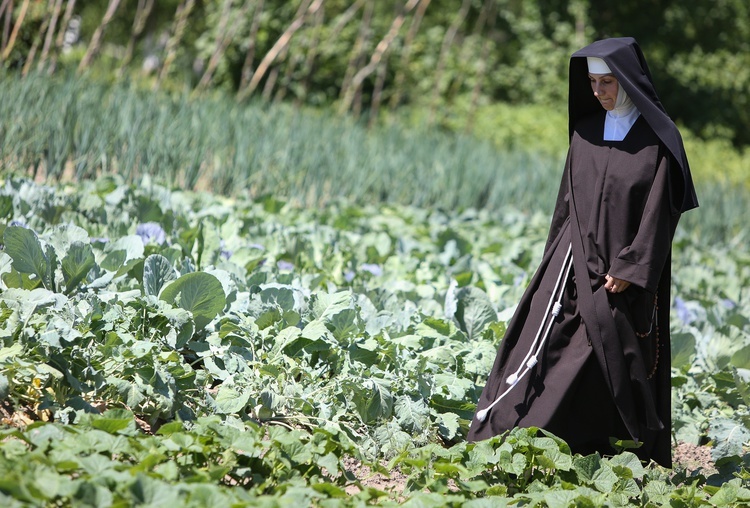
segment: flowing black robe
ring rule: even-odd
[[[671,243],[680,214],[671,197],[670,181],[676,177],[674,159],[643,117],[639,117],[623,141],[603,141],[604,109],[579,121],[575,127],[543,259],[512,318],[476,410],[485,409],[508,388],[507,376],[518,369],[533,341],[544,315],[568,249],[572,245],[573,270],[565,283],[560,314],[554,318],[549,337],[536,364],[501,401],[492,408],[483,422],[473,418],[468,440],[482,440],[517,426],[543,428],[565,439],[576,453],[611,453],[610,437],[635,440],[643,444],[636,452],[643,459],[653,459],[665,466],[671,467],[671,422],[669,320]],[[606,274],[631,282],[631,286],[621,293],[609,293],[603,288]]]

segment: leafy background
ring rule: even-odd
[[[516,430],[507,438],[469,445],[462,439],[511,311],[526,283],[545,242],[546,219],[542,216],[443,211],[393,205],[353,206],[342,200],[317,209],[296,207],[271,196],[264,200],[230,200],[205,193],[171,191],[146,179],[132,187],[110,177],[76,186],[49,187],[14,177],[6,180],[0,200],[3,205],[0,382],[6,419],[2,495],[20,502],[107,505],[121,502],[158,504],[181,498],[199,506],[207,498],[243,503],[259,501],[351,504],[398,502],[385,491],[362,485],[352,498],[345,490],[363,480],[352,476],[348,460],[355,458],[382,472],[396,467],[408,476],[401,498],[421,503],[437,501],[452,506],[474,499],[511,503],[661,504],[670,500],[713,503],[748,500],[746,454],[750,362],[747,311],[748,255],[735,250],[709,247],[684,235],[677,240],[673,334],[675,440],[710,446],[714,467],[671,474],[654,465],[645,470],[629,451],[612,458],[572,456],[566,444],[553,436],[537,437],[533,430]]]
[[[730,506],[748,504],[749,360],[747,212],[748,202],[747,74],[750,9],[741,0],[596,4],[587,1],[443,0],[370,1],[366,0],[137,0],[8,0],[0,2],[0,416],[0,503],[4,506],[289,506],[415,505],[420,506]],[[672,333],[674,445],[708,456],[699,462],[678,462],[672,470],[638,462],[624,441],[615,457],[575,456],[557,437],[526,428],[477,444],[463,440],[507,321],[541,254],[567,141],[565,104],[568,54],[597,37],[635,35],[647,54],[661,97],[682,130],[703,206],[683,217],[674,246]],[[392,477],[394,489],[374,479]]]

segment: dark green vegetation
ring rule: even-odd
[[[741,147],[750,144],[750,9],[746,0],[664,0],[606,3],[585,0],[258,0],[15,0],[0,3],[3,32],[0,38],[0,60],[5,67],[27,73],[35,69],[57,72],[64,69],[88,70],[110,79],[114,74],[161,88],[193,90],[220,89],[244,99],[258,96],[268,101],[293,101],[310,105],[334,105],[336,109],[377,119],[385,111],[399,111],[405,106],[424,110],[431,123],[446,125],[461,117],[474,130],[473,120],[483,107],[492,103],[535,104],[564,111],[569,55],[595,38],[634,35],[644,48],[662,100],[676,120],[703,138],[723,138]]]
[[[675,253],[674,406],[676,440],[711,446],[716,471],[667,471],[655,466],[644,467],[627,451],[612,458],[571,456],[565,442],[524,431],[476,446],[462,440],[507,318],[540,254],[546,230],[546,217],[482,211],[448,212],[392,205],[354,206],[338,199],[319,209],[301,209],[276,198],[234,200],[165,189],[146,179],[131,187],[107,178],[70,187],[47,187],[8,177],[0,192],[0,231],[4,248],[0,255],[0,388],[7,425],[0,447],[0,495],[5,506],[83,506],[228,504],[282,506],[291,502],[329,506],[406,503],[454,506],[462,505],[621,506],[727,506],[750,500],[746,443],[750,437],[750,342],[746,288],[750,282],[750,259],[746,253],[681,237]],[[398,469],[408,475],[402,500],[370,487],[349,498],[343,493],[360,481],[347,472],[348,456]]]

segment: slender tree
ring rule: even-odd
[[[395,109],[399,104],[403,95],[403,88],[406,75],[410,61],[411,49],[415,38],[431,0],[421,0],[415,12],[415,14],[401,50],[401,59],[398,70],[394,79],[393,90],[390,102],[390,108]]]
[[[0,17],[4,16],[2,38],[0,42],[0,57],[4,52],[10,33],[10,29],[12,18],[13,7],[12,0],[3,0],[0,6]]]
[[[45,38],[43,47],[39,62],[36,70],[41,71],[47,60],[54,36],[55,31],[57,27],[57,23],[62,9],[63,0],[56,0],[50,23],[49,24]]]
[[[39,47],[41,45],[48,27],[51,21],[51,17],[53,16],[53,6],[56,0],[48,0],[47,7],[45,11],[49,15],[45,15],[41,24],[39,32],[35,36],[24,63],[22,70],[22,76],[26,76],[28,73],[32,65]]]
[[[481,92],[482,86],[487,69],[487,63],[489,55],[490,43],[490,36],[485,36],[482,41],[482,45],[481,54],[479,62],[479,69],[472,92],[470,108],[467,116],[466,127],[467,133],[473,129],[473,121],[478,107],[478,103]],[[486,23],[488,23],[490,32],[494,29],[496,16],[496,4],[494,0],[486,0],[482,11],[486,12]],[[479,33],[483,32],[480,27]]]
[[[264,0],[257,0],[250,29],[248,47],[242,67],[240,81],[238,88],[237,98],[240,100],[254,72],[253,64],[256,48],[256,42],[264,7]]]
[[[354,97],[354,93],[367,77],[377,70],[382,61],[384,56],[397,36],[405,20],[405,16],[415,7],[420,0],[408,0],[393,21],[390,28],[384,37],[380,40],[373,53],[368,64],[360,69],[354,76],[350,85],[344,96],[341,108],[344,111],[348,111],[351,107]]]
[[[78,70],[81,71],[88,67],[93,59],[99,52],[104,32],[107,26],[113,18],[122,0],[110,0],[109,4],[100,24],[95,31],[86,52],[79,65]]]
[[[463,0],[461,7],[451,23],[442,40],[439,58],[434,76],[434,83],[428,119],[429,124],[433,123],[441,90],[441,82],[450,50],[452,47],[456,36],[460,28],[463,24],[469,12],[471,5],[471,0]]]
[[[239,30],[249,11],[252,4],[252,0],[246,0],[238,12],[234,13],[228,8],[222,13],[222,17],[226,16],[226,20],[222,20],[220,23],[221,28],[218,32],[215,48],[210,58],[205,71],[196,88],[201,89],[208,87],[219,64],[229,45]],[[234,20],[232,24],[227,28],[230,19]],[[232,4],[231,0],[226,4]]]
[[[325,19],[325,9],[321,7],[315,14],[314,28],[310,43],[308,45],[304,66],[303,75],[301,86],[301,96],[297,96],[297,102],[299,103],[305,100],[307,96],[314,71],[314,65],[318,52],[320,44],[320,35]]]
[[[365,8],[355,44],[346,68],[340,91],[340,98],[343,105],[343,99],[345,95],[349,90],[357,68],[361,65],[361,61],[365,58],[365,50],[369,42],[371,32],[370,28],[373,16],[374,6],[374,2],[368,1]],[[361,87],[356,89],[355,88],[352,108],[358,117],[361,107]],[[346,112],[342,105],[340,105],[340,113]]]
[[[324,0],[314,0],[311,4],[311,0],[303,0],[292,22],[262,59],[258,67],[250,80],[243,97],[250,95],[257,87],[271,65],[283,50],[285,50],[296,32],[303,26],[308,13],[315,13],[321,6]]]
[[[118,75],[122,75],[127,65],[132,61],[135,49],[136,42],[143,32],[147,22],[153,10],[155,4],[155,0],[138,0],[136,11],[132,28],[126,49],[118,70]]]
[[[20,9],[19,15],[8,40],[8,42],[2,54],[2,60],[6,60],[9,56],[12,50],[19,31],[23,23],[24,19],[26,15],[30,0],[24,0],[24,1]],[[10,12],[12,15],[12,8]]]
[[[50,59],[50,64],[48,68],[48,73],[53,73],[56,68],[58,56],[63,46],[65,34],[73,14],[73,10],[76,4],[76,0],[68,0],[64,14],[59,26],[58,33],[55,42],[56,51],[52,52],[52,55]]]
[[[191,12],[195,5],[195,0],[184,0],[177,7],[173,23],[172,34],[168,40],[165,50],[165,58],[156,81],[154,83],[154,88],[159,88],[162,82],[168,74],[171,66],[177,55],[177,50],[181,41]]]

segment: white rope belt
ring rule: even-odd
[[[507,395],[530,370],[537,364],[539,355],[548,337],[555,318],[559,313],[562,307],[562,299],[564,292],[564,288],[572,267],[572,245],[569,245],[553,291],[533,342],[518,369],[506,378],[506,383],[511,385],[486,408],[476,413],[477,421],[484,422],[490,410]],[[548,324],[542,336],[545,323]],[[557,294],[557,302],[555,300]]]

